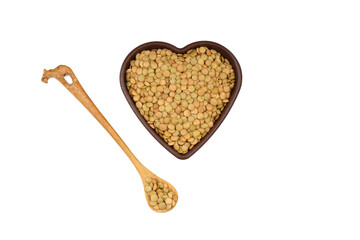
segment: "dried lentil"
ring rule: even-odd
[[[145,179],[145,185],[144,189],[146,193],[149,200],[149,205],[155,210],[162,210],[166,209],[168,210],[172,209],[175,205],[178,199],[174,192],[170,189],[169,188],[168,184],[162,182],[158,182],[156,179],[152,179],[148,177],[146,178]]]
[[[198,48],[190,50],[184,54],[177,54],[168,49],[158,49],[146,50],[137,54],[135,59],[130,62],[130,66],[126,73],[127,87],[139,111],[144,117],[152,128],[171,146],[180,153],[185,154],[197,144],[200,139],[204,137],[219,117],[226,104],[229,100],[235,81],[235,74],[233,69],[228,60],[215,50],[202,46]],[[155,206],[159,209],[167,209],[171,206],[170,202],[160,206],[161,201],[159,197],[157,201],[151,199],[151,202],[156,202]],[[145,188],[145,190],[151,191],[151,189]],[[152,184],[153,189],[156,184]],[[155,187],[159,189],[159,184]]]

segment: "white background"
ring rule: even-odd
[[[356,1],[232,1],[63,1],[2,1],[0,5],[1,42],[0,47],[1,74],[0,97],[0,240],[113,239],[287,239],[360,239],[360,112],[360,63],[359,8]],[[194,41],[207,40],[218,42],[232,51],[239,61],[243,71],[243,85],[238,98],[227,118],[209,141],[190,159],[183,161],[177,159],[156,142],[138,120],[128,105],[120,88],[118,76],[122,62],[128,53],[139,44],[154,40],[167,42],[182,47]],[[60,83],[53,79],[46,85],[40,81],[43,69],[55,68],[60,63],[71,67],[87,92],[105,116],[144,165],[177,188],[180,198],[175,210],[165,214],[159,214],[150,210],[145,200],[140,179],[134,167],[113,140],[92,117]]]

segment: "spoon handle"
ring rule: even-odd
[[[133,163],[140,175],[144,174],[147,170],[139,161],[134,155],[125,143],[102,114],[96,106],[92,101],[83,88],[73,72],[70,68],[64,65],[60,65],[54,69],[48,70],[44,70],[42,81],[46,83],[48,82],[48,79],[53,77],[57,79],[64,87],[68,89],[79,102],[86,108],[105,129],[112,137],[117,143]],[[63,78],[67,75],[71,76],[72,82],[71,85]]]

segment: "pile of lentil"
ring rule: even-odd
[[[144,189],[147,194],[149,198],[149,203],[152,209],[157,210],[155,211],[162,210],[169,210],[173,208],[176,204],[177,198],[176,194],[170,190],[168,184],[162,182],[158,182],[156,179],[152,179],[148,177],[145,180],[146,184],[144,188]]]
[[[205,46],[190,50],[184,54],[177,54],[168,49],[161,49],[145,50],[137,54],[135,59],[130,62],[130,66],[126,72],[127,87],[139,111],[153,129],[171,146],[178,152],[184,154],[194,147],[208,132],[220,115],[225,106],[229,100],[230,95],[235,83],[235,73],[229,61],[216,51]]]

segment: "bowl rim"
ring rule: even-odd
[[[120,85],[124,95],[132,110],[143,125],[148,131],[163,147],[177,158],[183,160],[190,158],[194,154],[210,139],[223,122],[231,109],[240,91],[242,83],[242,71],[239,63],[234,55],[225,47],[215,42],[209,41],[199,41],[191,43],[182,48],[178,48],[173,45],[166,42],[156,41],[152,41],[140,45],[135,48],[127,55],[122,64],[120,72]],[[205,136],[190,150],[185,154],[178,153],[172,146],[168,145],[162,137],[148,124],[146,120],[141,114],[137,108],[126,86],[126,70],[129,68],[131,60],[135,59],[136,55],[144,50],[160,49],[165,48],[177,53],[186,53],[189,49],[194,49],[202,46],[207,47],[210,49],[214,49],[227,59],[228,59],[234,70],[235,76],[235,84],[230,95],[229,101],[222,111],[219,117],[215,122],[213,126]]]

